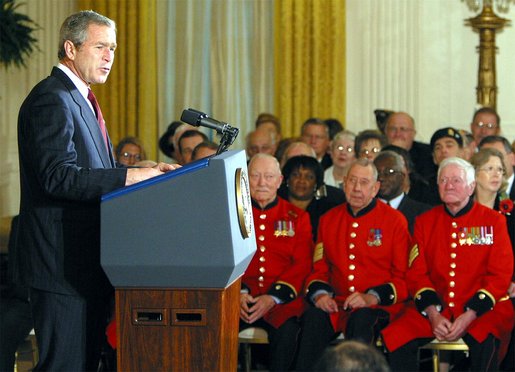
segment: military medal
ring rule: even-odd
[[[370,246],[381,246],[382,244],[382,233],[381,229],[375,229],[373,228],[369,231],[367,244]]]

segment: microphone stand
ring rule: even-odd
[[[218,155],[227,150],[229,146],[233,145],[232,144],[235,140],[238,135],[240,129],[227,125],[222,133],[222,137],[221,137],[219,146],[217,150],[216,155]]]

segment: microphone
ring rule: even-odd
[[[231,127],[229,124],[221,122],[209,117],[207,114],[191,108],[183,110],[180,120],[184,122],[197,127],[200,126],[216,130],[218,133],[223,134],[228,131],[232,131],[236,128]]]

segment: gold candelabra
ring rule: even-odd
[[[482,10],[476,17],[470,18],[465,20],[466,24],[472,27],[474,30],[479,32],[480,42],[478,49],[479,53],[478,83],[476,90],[477,103],[481,105],[496,109],[496,98],[497,94],[495,54],[497,50],[495,43],[496,32],[501,31],[503,27],[510,25],[510,20],[502,18],[496,15],[493,9],[493,5],[494,0],[466,0],[468,6],[473,10],[479,10],[482,3]],[[509,3],[514,0],[496,0],[496,4],[499,11],[507,12],[509,8]]]

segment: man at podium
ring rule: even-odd
[[[294,358],[299,330],[298,318],[303,311],[303,301],[298,295],[302,289],[305,279],[310,272],[312,259],[312,248],[311,228],[309,216],[306,212],[277,196],[277,191],[282,181],[279,162],[273,156],[265,154],[256,154],[249,162],[250,191],[253,205],[253,215],[258,249],[242,279],[242,287],[240,299],[240,328],[244,329],[253,326],[262,327],[268,332],[270,344],[270,358],[269,367],[271,371],[288,370]]]
[[[82,11],[69,16],[64,22],[60,30],[59,62],[52,72],[32,90],[20,108],[18,123],[18,135],[21,190],[21,200],[17,241],[18,250],[14,260],[16,282],[29,288],[31,306],[39,352],[39,361],[34,370],[73,371],[97,370],[105,325],[105,311],[112,288],[100,265],[100,198],[104,193],[159,175],[176,167],[162,163],[153,168],[124,168],[115,163],[111,144],[99,104],[90,88],[92,84],[105,84],[112,67],[116,46],[116,26],[113,20],[92,11]]]

